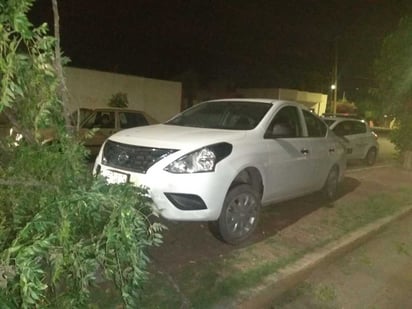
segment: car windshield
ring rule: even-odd
[[[85,108],[79,108],[72,112],[69,118],[72,126],[76,126],[78,123],[80,124],[88,117],[92,114],[93,110]]]
[[[164,124],[192,127],[197,127],[234,130],[249,130],[255,128],[257,125],[268,111],[272,105],[269,103],[241,101],[211,101],[209,102],[201,103],[181,113]]]

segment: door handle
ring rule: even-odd
[[[301,148],[301,153],[305,155],[306,155],[310,152],[309,151],[307,148],[303,148],[302,150]]]
[[[335,149],[334,148],[330,148],[329,151],[329,153],[335,152]]]

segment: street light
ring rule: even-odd
[[[332,114],[336,114],[337,98],[337,87],[336,83],[331,85],[331,89],[333,93],[332,106]]]

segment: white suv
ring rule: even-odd
[[[321,119],[298,103],[265,99],[223,99],[200,103],[162,124],[124,130],[111,136],[103,145],[94,165],[94,173],[103,175],[110,183],[127,182],[147,188],[154,205],[165,219],[184,221],[208,221],[221,239],[232,244],[240,243],[252,233],[257,224],[261,206],[322,190],[329,199],[335,196],[338,184],[343,178],[346,162],[345,151],[340,141]]]
[[[376,161],[379,149],[378,138],[377,134],[370,129],[366,121],[358,119],[341,117],[326,117],[324,120],[336,135],[342,137],[346,143],[347,151],[347,160],[363,160],[368,165],[373,165]]]

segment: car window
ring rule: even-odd
[[[165,124],[192,127],[197,127],[234,130],[250,130],[257,126],[257,125],[268,111],[272,105],[268,103],[251,102],[243,101],[209,101],[195,106],[183,112],[165,123]]]
[[[352,134],[361,134],[366,133],[366,124],[362,122],[358,121],[353,121],[352,124]]]
[[[339,123],[333,128],[333,132],[338,136],[341,136],[350,135],[352,131],[352,127],[350,122],[348,121],[343,121]]]
[[[115,128],[115,114],[114,112],[102,111],[95,111],[87,120],[83,125],[83,128],[89,128],[87,129],[98,128]]]
[[[305,118],[306,125],[308,132],[308,136],[311,137],[322,137],[326,136],[327,129],[327,125],[322,121],[310,112],[303,110],[304,120]]]
[[[149,124],[147,120],[142,113],[128,112],[119,112],[120,128],[128,128],[142,126],[147,125]]]
[[[356,121],[346,120],[347,121],[343,121],[336,125],[336,126],[333,130],[338,136],[342,136],[367,133],[366,132],[367,128],[366,127],[366,123],[360,121]]]
[[[69,118],[71,123],[71,125],[76,126],[79,120],[79,124],[81,124],[86,118],[90,116],[93,112],[91,109],[82,108],[78,108],[70,114]]]
[[[298,137],[302,136],[302,133],[299,117],[298,109],[293,106],[287,106],[280,109],[276,114],[268,128],[266,132],[265,136],[272,137],[280,136],[283,137]]]

